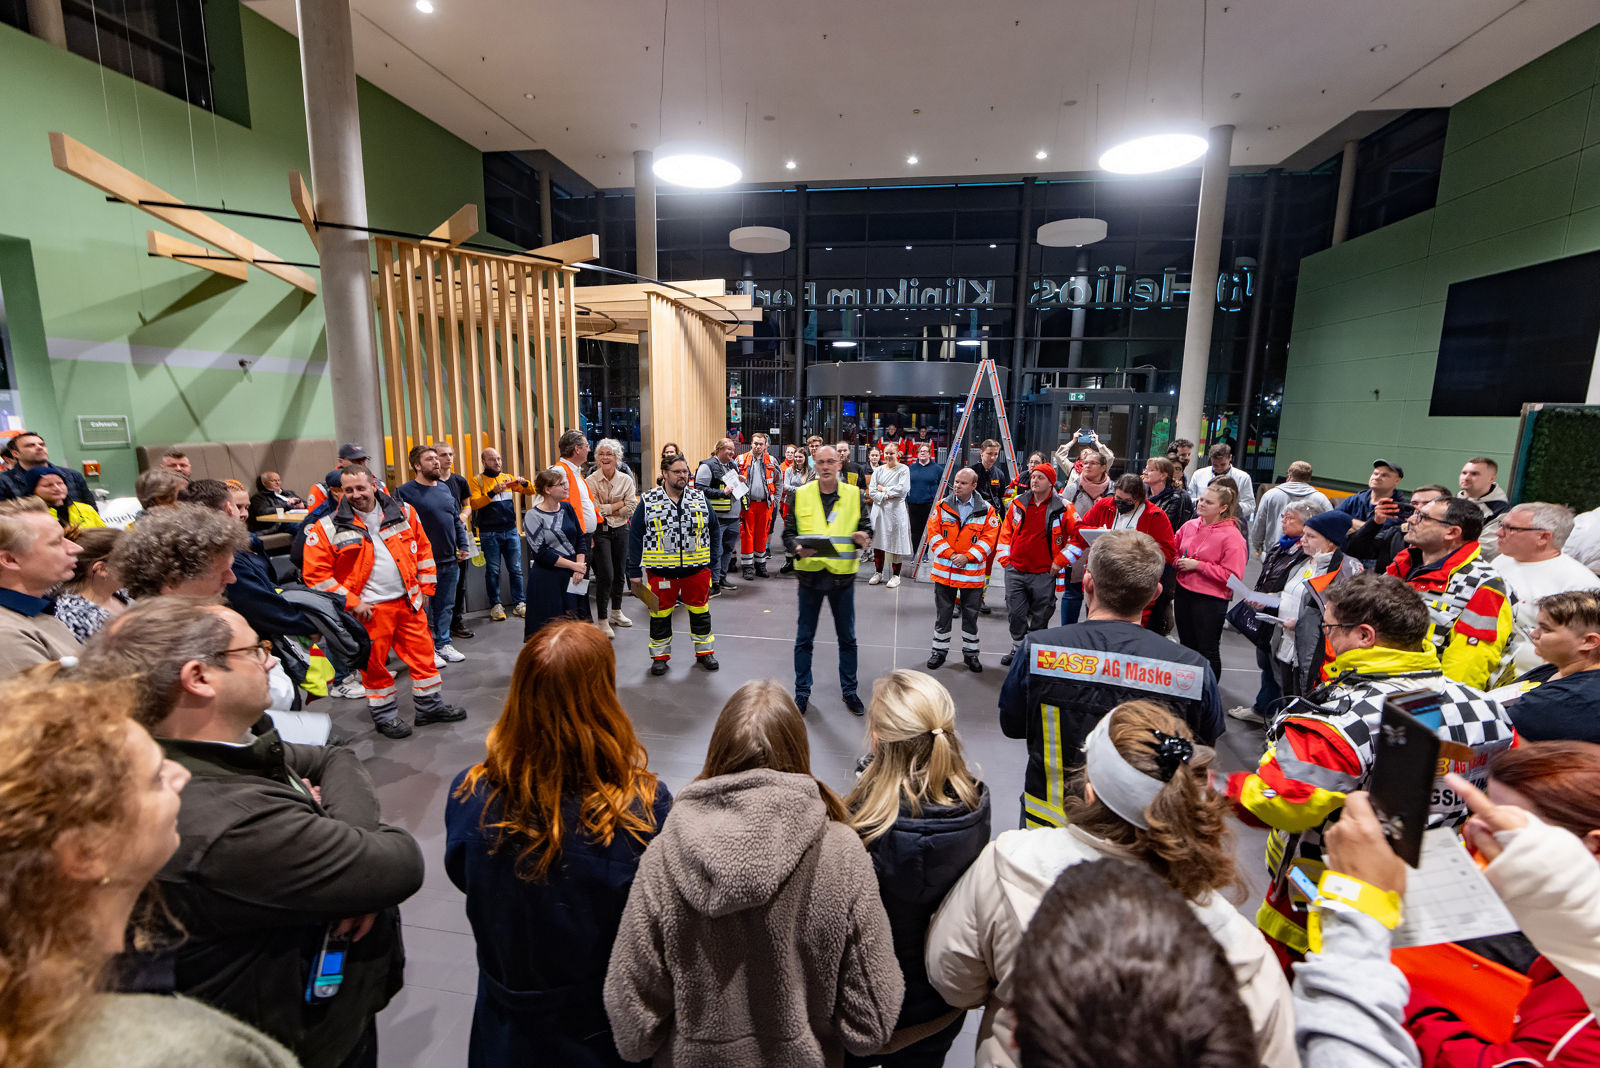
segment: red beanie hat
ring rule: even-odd
[[[1041,474],[1048,478],[1053,485],[1057,478],[1057,471],[1053,464],[1046,462],[1041,462],[1033,467],[1030,473],[1036,473]]]

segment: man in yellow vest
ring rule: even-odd
[[[833,616],[839,652],[839,675],[844,703],[855,716],[864,716],[864,706],[857,694],[857,652],[853,593],[860,551],[871,543],[870,514],[863,508],[860,488],[839,481],[840,457],[834,446],[820,445],[812,450],[815,478],[789,493],[783,539],[786,550],[795,556],[799,609],[794,658],[796,675],[795,700],[802,714],[807,711],[812,681],[812,650],[822,604],[828,602]]]

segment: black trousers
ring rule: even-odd
[[[467,592],[466,582],[471,568],[470,560],[459,561],[460,574],[456,589],[454,611],[452,617],[452,626],[465,626],[462,622],[466,608]],[[447,561],[443,566],[450,566]]]
[[[1176,592],[1174,606],[1177,629],[1181,644],[1199,653],[1209,661],[1219,686],[1221,682],[1220,642],[1229,603],[1227,599],[1196,593],[1180,586]]]
[[[625,562],[628,532],[628,527],[607,525],[596,530],[592,537],[590,561],[593,574],[592,591],[598,619],[604,619],[610,612],[621,608],[625,584]]]
[[[924,535],[928,519],[934,502],[918,503],[907,502],[907,507],[910,524],[910,536],[913,557]]]

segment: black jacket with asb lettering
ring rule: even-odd
[[[1147,698],[1164,704],[1193,731],[1198,741],[1210,746],[1226,727],[1216,680],[1203,656],[1131,622],[1094,620],[1029,633],[1014,659],[1000,695],[1000,723],[1005,736],[1027,739],[1028,756],[1023,803],[1023,826],[1064,826],[1062,807],[1068,775],[1084,763],[1083,747],[1099,720],[1122,701]]]

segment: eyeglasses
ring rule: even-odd
[[[1364,625],[1363,623],[1348,624],[1336,623],[1325,623],[1324,624],[1325,629],[1350,629]]]
[[[237,653],[251,653],[262,668],[268,668],[273,660],[273,645],[271,641],[263,639],[255,644],[222,650],[218,656],[225,657]]]
[[[1538,532],[1545,531],[1549,528],[1544,528],[1517,526],[1506,525],[1502,522],[1499,529],[1501,533],[1510,532]]]
[[[1411,517],[1412,520],[1425,520],[1437,523],[1443,526],[1455,526],[1444,519],[1432,516],[1420,510],[1416,510]]]

